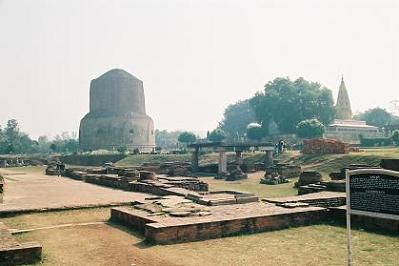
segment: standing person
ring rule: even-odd
[[[274,149],[274,155],[276,158],[279,154],[279,148],[278,143],[276,143]]]
[[[279,153],[282,154],[284,150],[284,145],[285,145],[283,140],[282,138],[279,142],[279,146],[278,144],[279,148]]]
[[[56,170],[58,178],[59,177],[61,176],[61,165],[60,161],[57,161],[56,166]]]
[[[62,162],[60,162],[60,176],[63,176],[64,174],[65,168],[65,164]]]

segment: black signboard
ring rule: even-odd
[[[370,172],[364,171],[353,171],[354,173],[350,175],[349,187],[350,189],[350,208],[353,210],[399,215],[399,173],[390,173],[390,171],[380,170],[371,170]]]

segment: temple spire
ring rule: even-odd
[[[348,94],[344,80],[343,75],[342,73],[341,79],[341,83],[339,89],[337,101],[336,106],[336,118],[339,119],[352,119],[352,113],[351,106]]]

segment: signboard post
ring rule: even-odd
[[[360,169],[356,170],[346,170],[346,203],[347,207],[346,211],[347,233],[348,265],[352,266],[351,216],[352,214],[378,218],[399,220],[399,172],[381,169]]]

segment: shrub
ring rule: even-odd
[[[219,142],[225,139],[226,138],[226,134],[225,133],[222,129],[218,128],[215,129],[209,133],[207,137],[209,141],[218,142]]]
[[[307,119],[309,120],[304,120],[298,123],[296,127],[296,132],[298,137],[303,138],[321,138],[325,132],[325,128],[323,124],[316,119]]]
[[[264,135],[264,131],[261,125],[256,123],[250,123],[247,127],[246,134],[247,132],[247,138],[251,140],[255,140],[258,141],[262,139]]]
[[[392,142],[393,140],[398,147],[399,145],[399,130],[396,130],[392,133],[391,140],[392,138]]]

